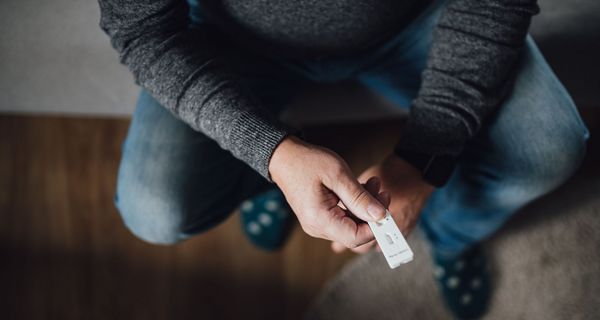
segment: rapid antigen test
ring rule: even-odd
[[[374,222],[368,222],[369,225],[382,252],[390,267],[393,269],[399,266],[399,265],[407,263],[413,260],[413,253],[407,242],[395,223],[389,211],[386,209],[386,216],[381,220]]]

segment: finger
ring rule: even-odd
[[[370,178],[369,178],[365,184],[363,185],[365,189],[371,193],[371,195],[377,195],[379,191],[381,184],[381,182],[379,178],[375,176],[374,176]]]
[[[356,253],[361,254],[363,254],[369,251],[373,248],[377,241],[373,240],[365,244],[352,249],[351,250]]]
[[[377,195],[377,199],[385,206],[387,207],[390,201],[390,197],[389,192],[385,191],[378,193],[376,193],[380,186],[380,182],[379,178],[375,177],[371,177],[364,185],[367,190],[372,194]],[[359,254],[363,254],[371,250],[377,244],[376,240],[373,240],[367,243],[351,249],[351,251]],[[345,246],[341,244],[333,241],[331,245],[333,252],[340,253],[346,250]],[[352,216],[350,212],[346,213]]]
[[[371,241],[350,250],[354,252],[359,254],[363,254],[369,251],[373,248],[377,241],[373,240]],[[331,247],[332,251],[338,254],[343,252],[348,249],[343,245],[340,243],[333,241],[335,242],[331,242]]]
[[[377,195],[379,191],[381,184],[381,180],[377,177],[374,176],[370,178],[363,185],[364,188],[372,194],[370,195]],[[339,201],[338,206],[345,210],[347,215],[351,217],[356,221],[358,222],[362,222],[363,220],[358,218],[350,211],[344,205],[341,201]]]
[[[387,208],[388,208],[391,202],[391,196],[389,192],[387,191],[382,191],[377,195],[377,199]]]
[[[363,187],[373,195],[376,195],[379,191],[381,183],[379,178],[375,176],[374,176],[370,178],[363,184]],[[348,210],[342,202],[341,199],[338,204],[342,209],[347,210]]]
[[[331,241],[331,249],[336,253],[341,253],[347,249],[345,246],[338,242],[333,241],[332,243]]]
[[[352,249],[351,250],[356,253],[361,254],[365,253],[371,250],[376,245],[377,249],[379,247],[375,239],[365,244]],[[386,207],[388,207],[390,202],[390,197],[391,199],[389,192],[385,191],[384,191],[377,194],[377,199]],[[374,190],[372,186],[370,189],[368,182],[366,185],[367,190],[371,192]]]
[[[339,243],[349,248],[353,248],[366,243],[374,239],[373,234],[368,225],[369,224],[354,221],[351,217],[348,216],[344,210],[337,206],[333,206],[328,214],[328,219],[324,221],[323,232],[325,238]]]
[[[331,186],[331,190],[340,198],[346,208],[359,218],[368,221],[375,221],[379,220],[385,216],[385,207],[373,196],[353,177],[349,174],[342,174],[338,177],[338,181]]]

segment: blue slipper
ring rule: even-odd
[[[260,194],[250,199],[243,202],[240,207],[242,227],[246,235],[253,244],[262,249],[269,251],[277,249],[284,243],[290,233],[293,220],[293,214],[284,197],[279,189],[275,188]]]
[[[482,317],[487,310],[488,305],[491,294],[491,283],[488,265],[485,257],[480,247],[476,246],[457,256],[444,256],[434,254],[434,275],[446,304],[456,319],[477,319]]]

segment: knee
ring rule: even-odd
[[[125,186],[119,185],[117,189],[117,194],[115,197],[115,204],[127,228],[137,237],[149,243],[166,245],[178,243],[186,238],[184,231],[184,219],[186,216],[180,202],[175,198],[164,194],[149,192],[148,187],[126,188]]]
[[[555,122],[536,129],[521,137],[521,143],[517,144],[511,151],[508,159],[502,159],[506,163],[502,166],[509,169],[504,172],[508,181],[517,181],[520,185],[539,190],[541,194],[555,188],[567,180],[579,167],[585,155],[588,135],[587,130],[580,122],[576,123],[563,122],[559,123]]]
[[[510,154],[507,158],[500,156],[505,163],[500,165],[507,169],[504,173],[513,178],[529,181],[532,185],[555,186],[562,183],[574,173],[584,158],[589,133],[578,112],[577,108],[568,93],[547,65],[532,40],[528,38],[528,49],[525,50],[522,67],[516,79],[512,94],[502,107],[497,124],[492,133],[494,140],[498,141],[500,153]]]
[[[528,144],[524,142],[521,146],[513,144],[513,149],[499,153],[493,153],[485,156],[488,161],[483,161],[484,166],[462,166],[459,175],[463,181],[468,181],[467,185],[470,196],[468,201],[475,206],[488,205],[492,202],[496,207],[510,209],[511,212],[525,204],[555,189],[562,184],[578,169],[585,155],[587,135],[583,135],[574,131],[560,132],[546,132],[546,139],[538,141],[532,135]]]

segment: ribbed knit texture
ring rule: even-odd
[[[261,106],[251,93],[246,92],[218,54],[219,49],[200,28],[189,29],[188,7],[185,0],[99,0],[101,11],[101,27],[109,36],[123,63],[128,66],[137,82],[178,118],[213,139],[222,147],[269,179],[268,164],[274,149],[289,131]],[[534,0],[452,0],[446,9],[435,32],[434,41],[418,98],[414,102],[407,128],[399,147],[430,154],[459,154],[465,142],[478,131],[482,123],[500,103],[510,85],[510,76],[524,42],[531,16],[539,10]],[[348,53],[365,47],[404,24],[417,0],[340,0],[324,1],[302,0],[257,1],[235,0],[209,0],[206,7],[219,8],[207,16],[224,17],[219,25],[226,30],[247,30],[238,36],[273,44],[273,51],[282,46],[292,47],[298,52],[315,54]]]

